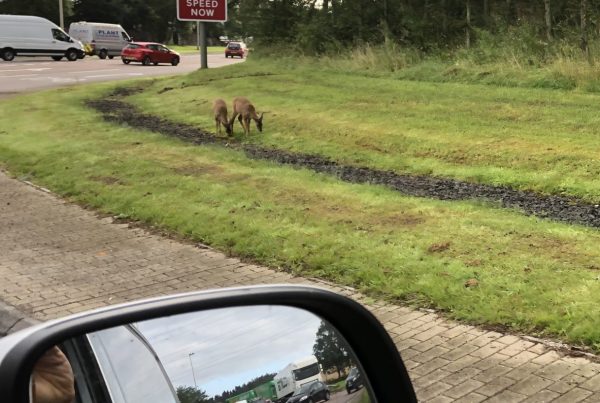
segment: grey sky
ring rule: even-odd
[[[139,323],[137,327],[149,341],[159,356],[175,387],[182,385],[194,385],[189,354],[194,353],[191,357],[198,386],[212,396],[269,372],[277,372],[291,362],[312,355],[316,332],[322,320],[311,313],[295,308],[279,306],[253,306],[220,309],[168,317]]]

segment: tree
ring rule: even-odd
[[[57,24],[59,23],[59,10],[58,1],[54,0],[38,0],[34,1],[12,0],[0,1],[0,14],[6,14],[29,15],[38,16],[46,18]],[[70,1],[64,1],[63,4],[65,15],[66,16],[70,15]]]
[[[206,392],[198,388],[191,386],[178,386],[176,390],[177,396],[180,402],[181,403],[206,403],[210,401]]]
[[[350,349],[346,342],[338,336],[332,327],[324,322],[322,322],[316,333],[315,343],[313,347],[313,352],[324,370],[336,369],[340,378],[342,377],[342,370],[351,365]]]

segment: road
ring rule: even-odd
[[[363,388],[357,392],[348,395],[346,391],[342,391],[331,395],[331,399],[330,399],[329,403],[356,403],[360,402],[360,398],[365,391],[365,389]]]
[[[143,66],[137,62],[126,66],[119,58],[101,60],[94,56],[71,62],[64,60],[54,61],[47,57],[25,57],[17,58],[11,62],[0,61],[0,98],[24,92],[29,92],[60,86],[145,77],[188,73],[200,68],[200,57],[196,54],[184,54],[181,58],[181,63],[177,66],[166,65],[150,66]],[[226,59],[223,54],[213,55],[208,54],[208,67],[219,67],[240,62],[242,59]]]

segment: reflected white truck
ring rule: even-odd
[[[115,56],[120,56],[122,49],[128,45],[132,40],[128,34],[121,25],[115,24],[88,22],[83,21],[71,23],[69,27],[69,35],[83,43],[89,55],[97,55],[101,59],[108,57],[111,59]]]
[[[314,355],[293,362],[289,364],[278,373],[273,379],[275,386],[278,402],[283,402],[292,394],[306,384],[312,383],[316,381],[324,381],[318,361]]]
[[[11,61],[17,56],[49,56],[58,61],[64,57],[70,61],[74,61],[85,56],[85,54],[82,43],[77,40],[73,39],[68,35],[59,27],[50,21],[44,18],[34,16],[14,15],[8,15],[0,14],[0,57],[6,61]]]

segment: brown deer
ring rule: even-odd
[[[227,115],[228,115],[227,108],[225,101],[221,99],[216,99],[213,103],[213,109],[214,117],[216,124],[216,130],[219,135],[223,134],[221,124],[225,127],[227,135],[232,135],[233,131],[233,121],[229,122]]]
[[[250,121],[251,119],[255,121],[257,129],[262,132],[263,113],[261,113],[259,117],[254,106],[250,102],[247,98],[243,97],[236,97],[233,101],[233,114],[230,123],[232,128],[237,115],[239,121],[243,126],[245,135],[249,135],[250,131]]]

